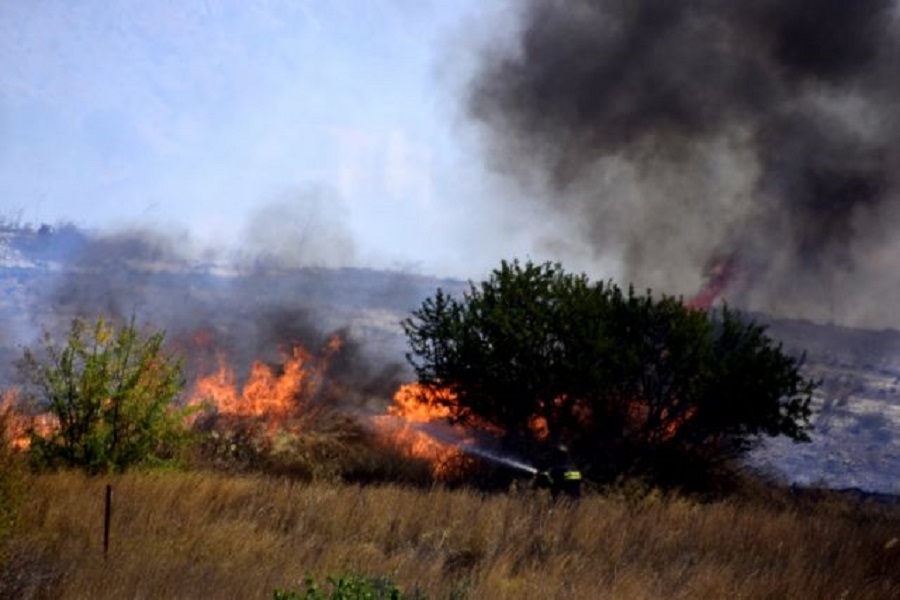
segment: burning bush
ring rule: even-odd
[[[18,507],[24,496],[24,478],[19,458],[16,454],[15,442],[17,437],[16,426],[12,423],[17,417],[11,406],[5,399],[6,395],[0,395],[0,566],[5,561],[5,542],[7,537],[12,531],[16,521]]]
[[[272,364],[257,360],[251,362],[247,375],[239,377],[223,351],[217,353],[217,369],[214,373],[198,375],[187,400],[188,404],[202,408],[193,426],[199,434],[199,462],[226,470],[269,472],[304,480],[397,481],[428,483],[457,470],[459,451],[413,429],[410,424],[428,421],[430,413],[425,403],[416,410],[417,400],[401,386],[387,414],[368,415],[349,400],[356,393],[342,375],[347,366],[332,370],[332,366],[346,359],[342,354],[348,346],[338,334],[332,334],[318,351],[297,342],[281,352],[281,361]]]
[[[457,405],[454,394],[447,389],[413,383],[402,385],[393,396],[393,404],[388,407],[386,415],[376,417],[375,421],[383,438],[392,446],[408,457],[425,461],[430,465],[433,476],[438,480],[449,482],[464,478],[473,467],[473,461],[461,448],[471,440],[470,432],[459,426],[448,425],[447,421],[453,419]]]
[[[566,274],[558,264],[504,263],[481,286],[472,285],[461,301],[438,291],[403,323],[412,351],[409,359],[423,385],[447,389],[442,402],[454,420],[473,429],[493,428],[507,447],[546,457],[558,444],[566,444],[590,474],[610,479],[624,472],[651,472],[656,478],[680,485],[707,467],[742,455],[763,435],[785,435],[796,441],[807,441],[809,404],[815,384],[799,375],[800,361],[787,355],[765,335],[763,328],[726,309],[710,312],[687,307],[679,299],[624,292],[612,283],[590,283],[586,276]]]

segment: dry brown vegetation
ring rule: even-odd
[[[709,503],[654,494],[632,497],[622,493],[590,495],[577,502],[555,503],[541,492],[524,491],[485,495],[474,491],[323,483],[299,483],[285,478],[225,475],[207,472],[162,472],[91,478],[72,472],[33,477],[0,584],[0,597],[26,598],[271,598],[274,588],[299,588],[304,577],[358,573],[389,577],[408,593],[418,589],[434,598],[652,598],[900,598],[900,508],[827,496],[799,498],[785,491]],[[107,481],[113,486],[113,507],[109,555],[104,560],[102,544],[103,501]]]

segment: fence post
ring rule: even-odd
[[[104,559],[107,557],[108,553],[111,510],[111,484],[107,484],[105,494],[104,522],[103,541],[103,549]]]

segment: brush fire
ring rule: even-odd
[[[13,450],[27,450],[30,445],[30,436],[32,432],[42,435],[46,435],[59,425],[57,421],[52,415],[46,413],[30,414],[27,410],[23,410],[22,404],[20,400],[20,392],[16,387],[5,391],[0,392],[0,421],[5,421],[5,429],[6,441]]]
[[[452,391],[413,383],[401,385],[393,397],[393,404],[387,408],[387,415],[374,417],[373,421],[383,435],[409,456],[428,460],[437,479],[444,479],[459,474],[464,467],[465,457],[459,446],[470,440],[466,432],[458,425],[452,427],[444,424],[453,414],[452,406],[456,398]],[[435,432],[436,427],[441,427],[441,435],[430,435],[428,430]]]
[[[332,335],[317,353],[298,343],[281,349],[276,363],[252,360],[244,376],[225,352],[215,350],[214,335],[194,334],[190,346],[181,349],[187,353],[193,374],[186,389],[185,403],[198,409],[188,417],[188,425],[194,427],[201,423],[215,431],[252,431],[266,447],[274,447],[276,440],[289,436],[321,433],[318,418],[322,413],[339,413],[371,432],[378,441],[407,457],[427,461],[436,480],[448,480],[464,475],[474,455],[530,473],[536,472],[534,468],[511,458],[496,455],[477,441],[503,433],[470,417],[466,422],[476,422],[473,430],[459,424],[462,414],[457,404],[457,395],[450,389],[416,383],[400,384],[383,411],[373,415],[353,408],[342,409],[341,394],[344,386],[328,368],[344,346],[341,335]],[[23,450],[29,447],[31,431],[45,436],[59,426],[49,414],[26,414],[22,409],[18,390],[5,392],[0,399],[0,417],[5,418],[8,441],[12,449]],[[567,406],[580,421],[587,423],[591,418],[590,410],[578,402],[570,403],[561,395],[539,412],[555,413]],[[657,437],[663,441],[671,438],[679,426],[693,417],[692,411],[672,418],[665,414],[658,415],[661,426]],[[530,419],[530,430],[535,440],[546,442],[552,438],[547,416],[536,414]],[[649,407],[636,400],[631,407],[630,422],[637,427],[648,420]],[[720,292],[722,278],[709,285]]]
[[[333,335],[318,355],[298,343],[282,353],[280,363],[273,365],[257,359],[253,361],[242,384],[224,352],[215,352],[217,368],[211,372],[198,374],[187,388],[186,404],[198,407],[199,413],[190,415],[190,426],[206,417],[213,417],[217,427],[226,429],[251,423],[260,426],[256,431],[270,442],[286,434],[301,435],[315,429],[315,416],[322,407],[319,395],[328,382],[328,364],[342,348],[342,338]],[[378,439],[408,457],[427,461],[436,480],[446,480],[463,474],[473,455],[531,472],[535,469],[506,457],[499,457],[476,445],[475,432],[450,422],[460,416],[455,408],[456,396],[450,389],[413,383],[399,385],[383,413],[356,418],[374,431]],[[0,400],[0,414],[6,421],[8,441],[14,450],[28,449],[31,431],[45,435],[54,429],[56,422],[49,414],[26,415],[20,408],[19,393],[15,389],[5,392]],[[546,416],[535,415],[529,424],[535,439],[545,441],[551,437]],[[675,419],[661,418],[665,429],[660,433],[663,439],[671,438],[679,425],[694,416],[690,413]],[[636,412],[632,420],[638,422],[646,419],[648,409],[636,401],[633,408]],[[484,425],[479,432],[498,434],[491,427]],[[557,398],[552,405],[557,409],[563,402],[563,398]]]
[[[329,360],[343,347],[340,336],[332,336],[323,352],[319,356],[300,345],[294,345],[289,352],[282,352],[282,362],[274,367],[256,359],[243,385],[239,385],[233,368],[222,353],[217,355],[218,368],[214,373],[198,377],[187,401],[230,422],[248,419],[263,423],[266,434],[273,437],[285,432],[302,433],[304,426],[310,426],[311,416],[319,407],[318,396],[327,382]],[[385,412],[365,419],[382,441],[397,448],[403,455],[428,461],[436,478],[441,479],[459,471],[464,460],[461,452],[456,445],[429,435],[424,429],[426,425],[444,422],[451,414],[450,403],[456,398],[450,392],[416,384],[404,384],[398,388]],[[454,431],[463,442],[463,430],[458,429]]]
[[[342,343],[338,336],[332,336],[321,356],[316,356],[302,346],[296,344],[288,351],[281,351],[282,362],[276,369],[260,360],[253,360],[249,375],[242,386],[238,386],[234,368],[229,364],[224,353],[217,353],[218,369],[212,374],[199,377],[196,381],[187,404],[205,406],[213,410],[219,415],[232,418],[258,418],[266,422],[270,429],[276,429],[290,417],[297,415],[319,391],[330,358],[339,351]]]
[[[206,417],[214,417],[217,427],[226,428],[247,424],[261,425],[257,431],[271,442],[279,435],[309,433],[306,428],[314,429],[315,414],[322,408],[319,396],[324,386],[333,384],[327,381],[329,361],[342,348],[342,338],[332,335],[322,352],[317,354],[298,344],[281,352],[280,363],[272,365],[260,360],[253,360],[243,381],[224,352],[216,352],[216,368],[211,372],[198,374],[187,388],[186,405],[198,407],[199,413],[191,414],[189,426]],[[466,461],[459,445],[470,441],[463,428],[444,424],[451,415],[455,396],[447,390],[409,383],[397,389],[384,413],[358,418],[370,427],[380,441],[395,448],[406,456],[427,461],[436,479],[444,479],[459,473]],[[29,447],[31,431],[45,436],[55,428],[55,422],[49,414],[28,415],[22,408],[18,390],[12,389],[0,395],[0,417],[6,420],[7,441],[14,450],[24,450]],[[441,435],[429,435],[429,428],[441,427]]]

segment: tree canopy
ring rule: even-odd
[[[175,401],[184,384],[181,360],[164,349],[164,331],[141,333],[133,320],[117,326],[100,317],[93,323],[78,317],[72,323],[65,344],[58,344],[46,333],[40,350],[26,349],[19,367],[26,377],[28,394],[54,419],[48,431],[33,431],[30,452],[38,466],[77,466],[89,471],[122,470],[139,463],[167,458],[185,438],[185,409],[176,406]]]
[[[810,402],[815,383],[800,374],[801,358],[792,357],[764,333],[766,329],[726,307],[708,312],[687,307],[677,298],[624,291],[611,282],[590,282],[586,276],[566,273],[560,264],[505,261],[482,284],[473,284],[460,300],[438,290],[402,323],[411,349],[407,356],[421,383],[453,391],[452,416],[464,424],[497,432],[506,446],[541,455],[560,443],[567,445],[581,466],[598,478],[608,478],[630,469],[659,469],[674,456],[706,465],[742,455],[764,436],[784,435],[796,441],[808,441]]]

